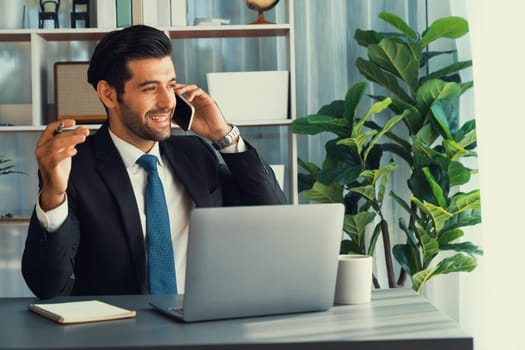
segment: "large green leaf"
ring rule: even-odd
[[[446,154],[451,160],[456,161],[463,157],[471,156],[473,157],[477,156],[477,153],[475,152],[470,151],[466,149],[459,143],[454,140],[446,140],[443,142],[443,146],[445,150]]]
[[[422,169],[423,173],[425,176],[433,194],[433,196],[440,207],[445,208],[447,205],[447,201],[445,197],[444,196],[443,190],[441,187],[434,178],[430,171],[431,170],[427,167],[426,167]]]
[[[472,209],[462,210],[457,214],[447,221],[444,227],[442,232],[458,228],[469,226],[473,226],[481,223],[481,208],[474,208]]]
[[[457,186],[465,184],[469,182],[471,178],[471,171],[459,162],[455,161],[451,161],[449,165],[448,172],[447,170],[449,176],[450,186]]]
[[[476,146],[477,140],[476,130],[475,129],[470,131],[465,134],[460,134],[460,132],[458,132],[457,136],[456,136],[459,141],[458,142],[463,148],[467,149],[471,149],[471,148]],[[477,156],[477,154],[475,153],[471,153],[475,156]]]
[[[348,145],[343,145],[339,144],[340,139],[333,139],[325,142],[326,160],[328,161],[323,164],[323,169],[332,168],[341,166],[340,162],[348,163],[346,164],[350,165],[362,165],[362,161],[357,149],[350,144]]]
[[[471,271],[476,267],[477,263],[477,259],[471,256],[467,256],[459,253],[451,257],[446,258],[441,261],[434,267],[423,270],[416,273],[412,277],[413,289],[419,292],[424,284],[431,278],[437,275],[441,274],[445,274],[453,272],[459,272],[463,271],[467,272]]]
[[[312,200],[321,203],[342,203],[343,199],[342,192],[342,187],[336,184],[329,185],[329,186],[322,184],[318,182],[315,182],[311,190],[306,191],[302,192],[304,198]]]
[[[368,48],[368,54],[369,60],[378,66],[395,75],[405,81],[410,88],[411,91],[416,91],[419,85],[419,61],[421,52],[417,46],[397,41],[389,38],[385,38],[377,45],[370,45]]]
[[[418,252],[418,257],[419,255],[419,245],[418,240],[413,230],[410,229],[407,224],[404,218],[400,216],[399,221],[399,227],[405,234],[407,238],[407,242],[413,249],[413,250]]]
[[[473,61],[470,60],[466,61],[461,61],[455,62],[445,67],[433,72],[422,79],[422,81],[425,81],[431,79],[438,79],[443,78],[454,73],[456,73],[464,69],[472,66],[472,62]]]
[[[359,186],[353,187],[349,190],[360,195],[366,199],[371,202],[376,202],[375,189],[375,187],[371,185],[368,185],[364,186]]]
[[[299,193],[311,189],[316,180],[313,176],[309,174],[299,173],[298,176],[298,191]]]
[[[305,170],[311,175],[314,177],[317,177],[317,175],[320,169],[316,164],[309,162],[307,162],[299,158],[298,157],[297,163],[298,161],[298,165],[302,167]]]
[[[430,123],[425,123],[427,124],[421,126],[417,133],[413,137],[413,145],[412,150],[425,150],[427,149],[432,150],[432,148],[428,145],[432,145],[436,139],[440,135],[434,131],[434,129]],[[435,151],[434,151],[431,153],[440,153]],[[416,157],[413,158],[416,160]],[[427,152],[422,152],[425,153]]]
[[[354,38],[359,45],[362,46],[367,47],[371,44],[376,44],[380,42],[384,37],[382,34],[372,30],[365,30],[357,29],[354,34]]]
[[[402,101],[396,97],[392,95],[392,103],[389,105],[389,109],[397,115],[406,113],[403,121],[406,125],[409,130],[409,133],[412,134],[416,132],[423,123],[423,119],[421,115],[417,109],[412,105]],[[407,142],[404,137],[402,138],[394,134],[389,133],[388,136],[397,143],[401,145]],[[371,128],[378,130],[382,128],[376,123],[369,120],[364,124]],[[377,101],[383,100],[387,97],[375,95],[368,95],[372,98]],[[408,150],[411,147],[407,147]]]
[[[394,117],[388,120],[382,130],[374,136],[374,137],[370,142],[367,147],[367,148],[364,153],[363,158],[363,159],[367,160],[368,154],[377,142],[398,123],[405,118],[405,116],[410,112],[406,111],[402,114]]]
[[[292,132],[299,134],[304,134],[313,135],[318,134],[322,132],[331,132],[342,137],[346,136],[349,132],[348,120],[326,115],[310,115],[304,118],[299,118],[295,119],[292,123]]]
[[[365,241],[365,237],[366,227],[371,223],[372,223],[376,216],[376,214],[372,212],[367,211],[365,212],[361,212],[354,215],[345,215],[344,219],[343,230],[356,242],[359,247],[363,247],[364,252]]]
[[[448,244],[464,235],[464,233],[461,229],[457,228],[452,229],[448,230],[443,230],[443,231],[439,233],[438,240],[440,247],[444,245]]]
[[[437,239],[434,238],[427,232],[422,228],[418,227],[420,228],[416,228],[415,233],[421,250],[422,256],[422,267],[424,268],[428,267],[431,262],[434,258],[439,252],[439,245]]]
[[[363,169],[362,165],[343,165],[333,168],[323,169],[319,172],[318,177],[319,182],[326,185],[335,184],[342,186],[350,184],[356,181]]]
[[[334,117],[339,118],[344,118],[345,108],[345,104],[343,100],[335,100],[330,103],[321,107],[317,113],[319,115],[325,115]]]
[[[396,169],[397,165],[393,163],[390,163],[385,166],[377,169],[370,169],[364,170],[361,174],[361,175],[365,180],[367,184],[375,185],[378,180],[386,176],[388,177],[392,171]]]
[[[422,68],[425,67],[430,59],[441,55],[456,54],[458,50],[454,50],[434,51],[426,50],[422,53],[422,57],[420,61],[421,65],[420,65]]]
[[[360,82],[352,86],[347,92],[345,98],[345,118],[347,119],[350,126],[353,126],[359,104],[366,91],[368,88],[368,84],[364,82]]]
[[[462,83],[460,84],[462,91],[462,93],[468,90],[473,87],[474,84],[473,81],[469,81],[469,82]]]
[[[418,221],[420,219],[417,212],[411,209],[408,203],[406,202],[400,197],[392,191],[391,190],[390,195],[390,196],[410,215],[411,219]],[[404,221],[403,217],[399,218],[399,224],[401,229],[404,230],[407,235],[409,235],[410,234],[408,229],[405,230],[404,226],[403,228],[404,222]],[[410,236],[409,239],[411,238]]]
[[[471,242],[458,242],[460,243],[445,244],[440,246],[441,251],[442,250],[453,250],[453,251],[466,253],[472,255],[483,255],[483,250],[479,247]]]
[[[429,202],[435,205],[440,205],[429,182],[422,168],[415,168],[410,176],[407,183],[414,196],[420,199],[418,200]],[[434,179],[437,183],[443,193],[443,196],[448,196],[450,189],[448,175],[442,167],[434,165],[429,165],[428,167]]]
[[[435,120],[439,126],[440,133],[445,139],[449,140],[453,139],[448,122],[447,114],[445,110],[445,106],[442,102],[442,100],[435,100],[431,105],[431,110]]]
[[[348,138],[342,139],[337,142],[338,145],[343,145],[349,147],[357,156],[358,154],[361,159],[365,160],[366,155],[361,156],[363,148],[367,141],[372,137],[378,133],[376,130],[369,130],[365,132],[365,133]]]
[[[394,246],[392,252],[394,257],[401,267],[404,270],[410,275],[414,274],[421,269],[421,264],[419,258],[419,252],[407,244],[399,244]]]
[[[431,24],[424,32],[421,39],[422,41],[422,46],[425,47],[432,42],[440,38],[450,38],[455,39],[460,37],[466,34],[469,30],[468,23],[465,19],[460,17],[451,16],[438,19]]]
[[[391,163],[390,164],[380,169],[385,171],[385,173],[381,178],[379,185],[377,194],[377,198],[380,203],[384,203],[383,202],[386,192],[387,187],[389,183],[390,177],[391,172],[395,169],[397,168],[397,164]]]
[[[417,103],[417,107],[421,114],[426,115],[428,112],[433,102],[440,99],[452,99],[456,98],[460,96],[462,92],[460,85],[456,83],[450,82],[448,83],[438,79],[431,79],[422,84],[417,91],[416,97]]]
[[[404,21],[399,17],[392,13],[384,12],[382,12],[377,16],[382,19],[396,28],[408,37],[412,39],[416,39],[418,38],[418,34]]]
[[[362,75],[363,75],[368,79],[379,84],[396,95],[399,99],[405,102],[410,104],[414,104],[414,101],[400,85],[396,77],[389,73],[384,71],[374,63],[363,59],[359,57],[356,61],[356,66]]]
[[[382,112],[384,110],[389,106],[391,102],[391,98],[387,98],[382,101],[377,102],[373,104],[370,108],[354,127],[352,131],[352,137],[356,137],[361,133],[363,126],[364,128],[365,123],[371,115]]]
[[[434,205],[430,203],[423,203],[413,196],[412,200],[418,207],[421,210],[431,217],[435,231],[436,232],[440,232],[447,220],[449,220],[453,215],[444,208]]]
[[[373,256],[375,253],[375,248],[379,237],[381,232],[382,232],[381,227],[381,222],[378,222],[374,229],[374,230],[370,238],[367,254],[368,255]]]
[[[398,144],[390,143],[384,143],[381,145],[384,151],[393,153],[404,159],[407,164],[412,164],[412,156],[409,150],[408,152],[407,149],[402,147]]]
[[[354,240],[349,239],[345,239],[341,241],[340,254],[352,254],[350,253],[359,254],[366,254],[366,253],[363,248],[358,245]]]
[[[448,209],[449,212],[455,215],[462,211],[480,208],[480,193],[479,189],[471,191],[467,193],[458,193],[454,195],[451,199]]]

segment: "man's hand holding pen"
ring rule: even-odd
[[[76,145],[83,143],[89,134],[89,130],[84,126],[80,126],[73,128],[76,123],[74,120],[63,120],[51,123],[47,126],[37,143],[35,154],[37,159],[41,176],[42,184],[40,195],[40,206],[45,211],[58,207],[65,199],[65,194],[71,169],[71,159],[77,152]],[[62,132],[66,130],[71,130],[67,132]]]

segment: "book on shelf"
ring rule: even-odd
[[[132,5],[131,0],[116,0],[116,26],[119,28],[127,27],[131,25],[132,23]]]
[[[132,318],[136,316],[136,311],[122,308],[97,300],[90,300],[86,301],[82,301],[55,303],[29,304],[29,310],[54,321],[61,324],[83,323],[104,321],[128,318]]]
[[[129,18],[132,18],[130,24],[143,24],[158,27],[183,26],[186,25],[186,0],[117,0],[117,15],[116,22],[118,27],[124,27],[129,22]]]
[[[96,0],[97,28],[116,28],[116,1],[100,0]]]
[[[131,7],[132,24],[144,24],[156,27],[182,26],[186,24],[186,0],[127,0],[130,4],[125,6],[127,8]],[[117,24],[119,21],[117,17]]]

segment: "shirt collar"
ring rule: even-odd
[[[145,153],[136,147],[118,137],[108,128],[110,136],[120,154],[126,168],[129,168],[135,165],[137,160]],[[163,162],[160,153],[159,143],[156,141],[151,149],[148,154],[156,156],[161,167],[163,166]]]

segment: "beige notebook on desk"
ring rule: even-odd
[[[92,300],[88,301],[68,302],[59,303],[41,304],[30,304],[28,309],[54,321],[61,324],[93,322],[136,317],[136,311],[125,309],[96,300]]]

